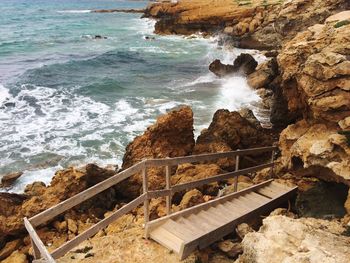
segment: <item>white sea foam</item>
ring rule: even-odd
[[[238,110],[243,107],[248,107],[260,100],[260,98],[255,91],[250,88],[245,77],[238,75],[228,77],[221,80],[221,84],[220,92],[218,97],[218,101],[216,103],[216,108],[226,108],[230,110]]]
[[[11,97],[9,92],[1,83],[0,85],[0,106],[7,100]]]
[[[90,10],[60,10],[56,12],[60,13],[89,13],[92,11]]]

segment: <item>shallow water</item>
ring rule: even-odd
[[[44,0],[2,0],[0,18],[0,174],[16,171],[26,171],[19,181],[10,191],[20,191],[25,184],[38,180],[49,182],[55,170],[72,165],[94,162],[99,164],[120,163],[126,145],[137,135],[141,134],[147,126],[153,123],[157,115],[161,114],[174,107],[185,104],[192,106],[195,114],[195,134],[199,134],[200,130],[209,124],[213,113],[219,108],[238,109],[242,106],[250,106],[260,99],[248,86],[244,77],[239,75],[225,79],[219,79],[207,70],[211,61],[218,58],[229,64],[241,51],[236,49],[230,51],[218,48],[215,38],[205,39],[200,37],[188,39],[177,36],[158,36],[153,34],[154,21],[140,18],[140,14],[118,13],[89,13],[93,9],[124,8],[143,8],[147,3],[142,1]],[[107,39],[94,39],[95,35],[105,36]],[[259,60],[265,59],[257,53],[252,51]],[[152,36],[155,40],[146,40],[144,36]]]

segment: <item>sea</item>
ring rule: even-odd
[[[155,21],[150,19],[141,19],[141,14],[123,13],[92,13],[97,9],[116,9],[145,8],[149,1],[85,0],[0,0],[0,174],[22,171],[23,175],[10,187],[1,191],[21,192],[28,183],[41,181],[47,184],[58,169],[90,163],[120,165],[127,144],[154,122],[159,115],[181,105],[190,105],[194,113],[196,137],[209,124],[215,111],[221,109],[237,110],[244,106],[256,110],[259,97],[247,84],[245,76],[238,74],[221,80],[208,70],[208,65],[215,59],[220,59],[225,63],[231,63],[242,52],[250,52],[260,62],[267,58],[253,50],[241,50],[222,46],[216,36],[204,37],[200,34],[187,37],[179,36],[161,36],[153,33]]]

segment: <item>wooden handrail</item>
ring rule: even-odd
[[[147,198],[147,194],[143,194],[131,202],[125,205],[116,211],[111,215],[107,217],[88,229],[74,238],[63,245],[52,252],[52,257],[56,259],[64,255],[73,248],[85,240],[96,234],[99,230],[103,229],[123,215],[129,212],[144,202]]]
[[[189,189],[198,187],[203,185],[208,184],[219,181],[226,180],[233,177],[237,177],[237,176],[246,174],[254,172],[265,168],[272,167],[274,163],[267,163],[269,164],[264,164],[240,170],[214,176],[194,181],[186,183],[179,184],[172,187],[172,193],[174,193]]]
[[[166,197],[167,214],[171,214],[171,196],[175,193],[186,189],[193,188],[218,181],[235,177],[235,192],[237,189],[237,176],[254,172],[274,165],[274,151],[278,148],[273,146],[271,147],[264,147],[235,151],[179,157],[162,159],[152,159],[144,160],[105,180],[62,202],[36,215],[29,219],[24,218],[25,226],[30,236],[34,250],[35,260],[42,256],[48,263],[55,263],[54,258],[59,258],[65,254],[74,247],[95,234],[123,215],[129,212],[144,202],[144,209],[145,225],[149,220],[149,199],[160,197]],[[139,172],[142,172],[143,184],[143,194],[118,210],[108,217],[102,220],[93,226],[58,248],[50,254],[47,250],[35,231],[35,227],[53,218],[67,210],[87,200]],[[188,163],[207,161],[223,158],[229,158],[236,157],[236,171],[230,172],[191,182],[171,186],[170,181],[170,176],[171,166]],[[148,184],[147,167],[153,166],[165,166],[166,182],[166,189],[154,191],[148,191]],[[244,155],[261,153],[272,151],[272,156],[271,163],[259,165],[245,169],[239,170],[239,157]]]
[[[111,177],[97,184],[62,202],[34,216],[29,220],[33,226],[37,226],[51,219],[69,209],[81,203],[111,187],[134,174],[135,173],[140,171],[144,166],[145,162],[143,161]]]
[[[225,152],[195,155],[180,157],[169,158],[159,159],[147,159],[145,164],[147,167],[158,166],[172,166],[180,164],[187,163],[207,161],[223,158],[239,156],[251,154],[256,154],[265,152],[269,152],[277,149],[277,147],[273,146],[269,146],[271,147],[264,147],[256,148],[241,150]]]

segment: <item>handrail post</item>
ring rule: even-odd
[[[31,236],[30,237],[31,244],[33,248],[33,251],[34,259],[37,260],[41,258],[41,254],[37,246],[33,240]]]
[[[239,169],[240,155],[236,155],[235,170],[236,171],[240,170]],[[238,176],[235,176],[234,181],[234,192],[237,192],[238,186]],[[239,151],[239,150],[240,149],[236,150]]]
[[[272,150],[271,159],[272,167],[271,165],[270,173],[270,177],[272,178],[274,174],[274,167],[275,161],[274,163],[275,159],[275,150]]]
[[[171,184],[170,171],[171,168],[168,164],[166,167],[165,165],[166,175],[166,190],[170,190],[171,188]],[[166,211],[167,215],[170,215],[171,213],[171,201],[172,197],[170,192],[166,197]]]
[[[143,187],[143,193],[146,194],[148,193],[148,180],[147,171],[146,162],[142,169]],[[148,194],[144,202],[144,218],[145,226],[149,221],[149,203]]]

